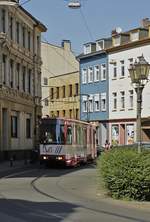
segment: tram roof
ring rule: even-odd
[[[91,123],[84,121],[73,119],[62,117],[56,117],[58,118],[54,117],[42,117],[42,119],[47,120],[45,119],[50,120],[59,120],[71,122],[83,124],[88,125],[96,125],[93,123]]]

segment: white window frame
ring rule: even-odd
[[[100,79],[100,66],[99,65],[95,65],[94,68],[94,82],[98,82]]]
[[[123,59],[121,62],[120,60],[121,66],[121,70],[120,74],[121,76],[119,77],[124,78],[125,76],[125,63]]]
[[[90,95],[88,99],[88,103],[90,103],[86,105],[88,105],[88,109],[90,109],[87,111],[92,112],[93,112],[93,95]]]
[[[134,107],[134,91],[133,90],[129,90],[129,109],[133,109]]]
[[[117,63],[114,63],[113,66],[113,79],[117,79]]]
[[[120,94],[120,106],[121,110],[125,110],[125,91],[121,91]]]
[[[101,93],[101,111],[106,111],[106,101],[107,103],[106,98],[106,93]]]
[[[112,94],[113,102],[113,111],[116,111],[117,109],[117,92],[113,92]]]
[[[88,70],[88,83],[92,83],[93,81],[93,67],[89,67]]]
[[[87,82],[87,76],[88,72],[87,74],[87,70],[88,69],[84,68],[82,70],[82,84],[86,84]]]
[[[94,111],[96,112],[100,111],[100,95],[99,94],[95,94],[94,97]]]
[[[106,63],[102,63],[104,64],[101,64],[101,81],[107,80],[106,79],[106,74],[107,76],[106,69]]]
[[[82,111],[83,113],[87,113],[88,109],[88,100],[87,96],[82,96]]]
[[[91,53],[91,44],[86,44],[88,45],[84,45],[84,54],[88,54]]]

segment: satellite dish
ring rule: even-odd
[[[81,5],[80,1],[76,0],[72,0],[68,3],[68,7],[72,9],[77,9],[81,7]]]
[[[121,27],[117,27],[116,30],[116,31],[118,34],[122,32],[122,31]]]

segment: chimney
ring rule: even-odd
[[[150,22],[149,18],[145,18],[141,20],[141,26],[144,28],[148,28],[150,26]]]
[[[66,50],[71,51],[71,41],[69,40],[62,40],[61,46]]]

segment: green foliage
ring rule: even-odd
[[[100,180],[102,179],[107,189],[112,197],[119,199],[127,199],[142,200],[140,201],[146,200],[150,200],[150,152],[143,152],[140,154],[137,153],[137,150],[133,149],[121,148],[116,148],[106,153],[103,153],[98,160],[97,169],[98,167],[98,172]]]

